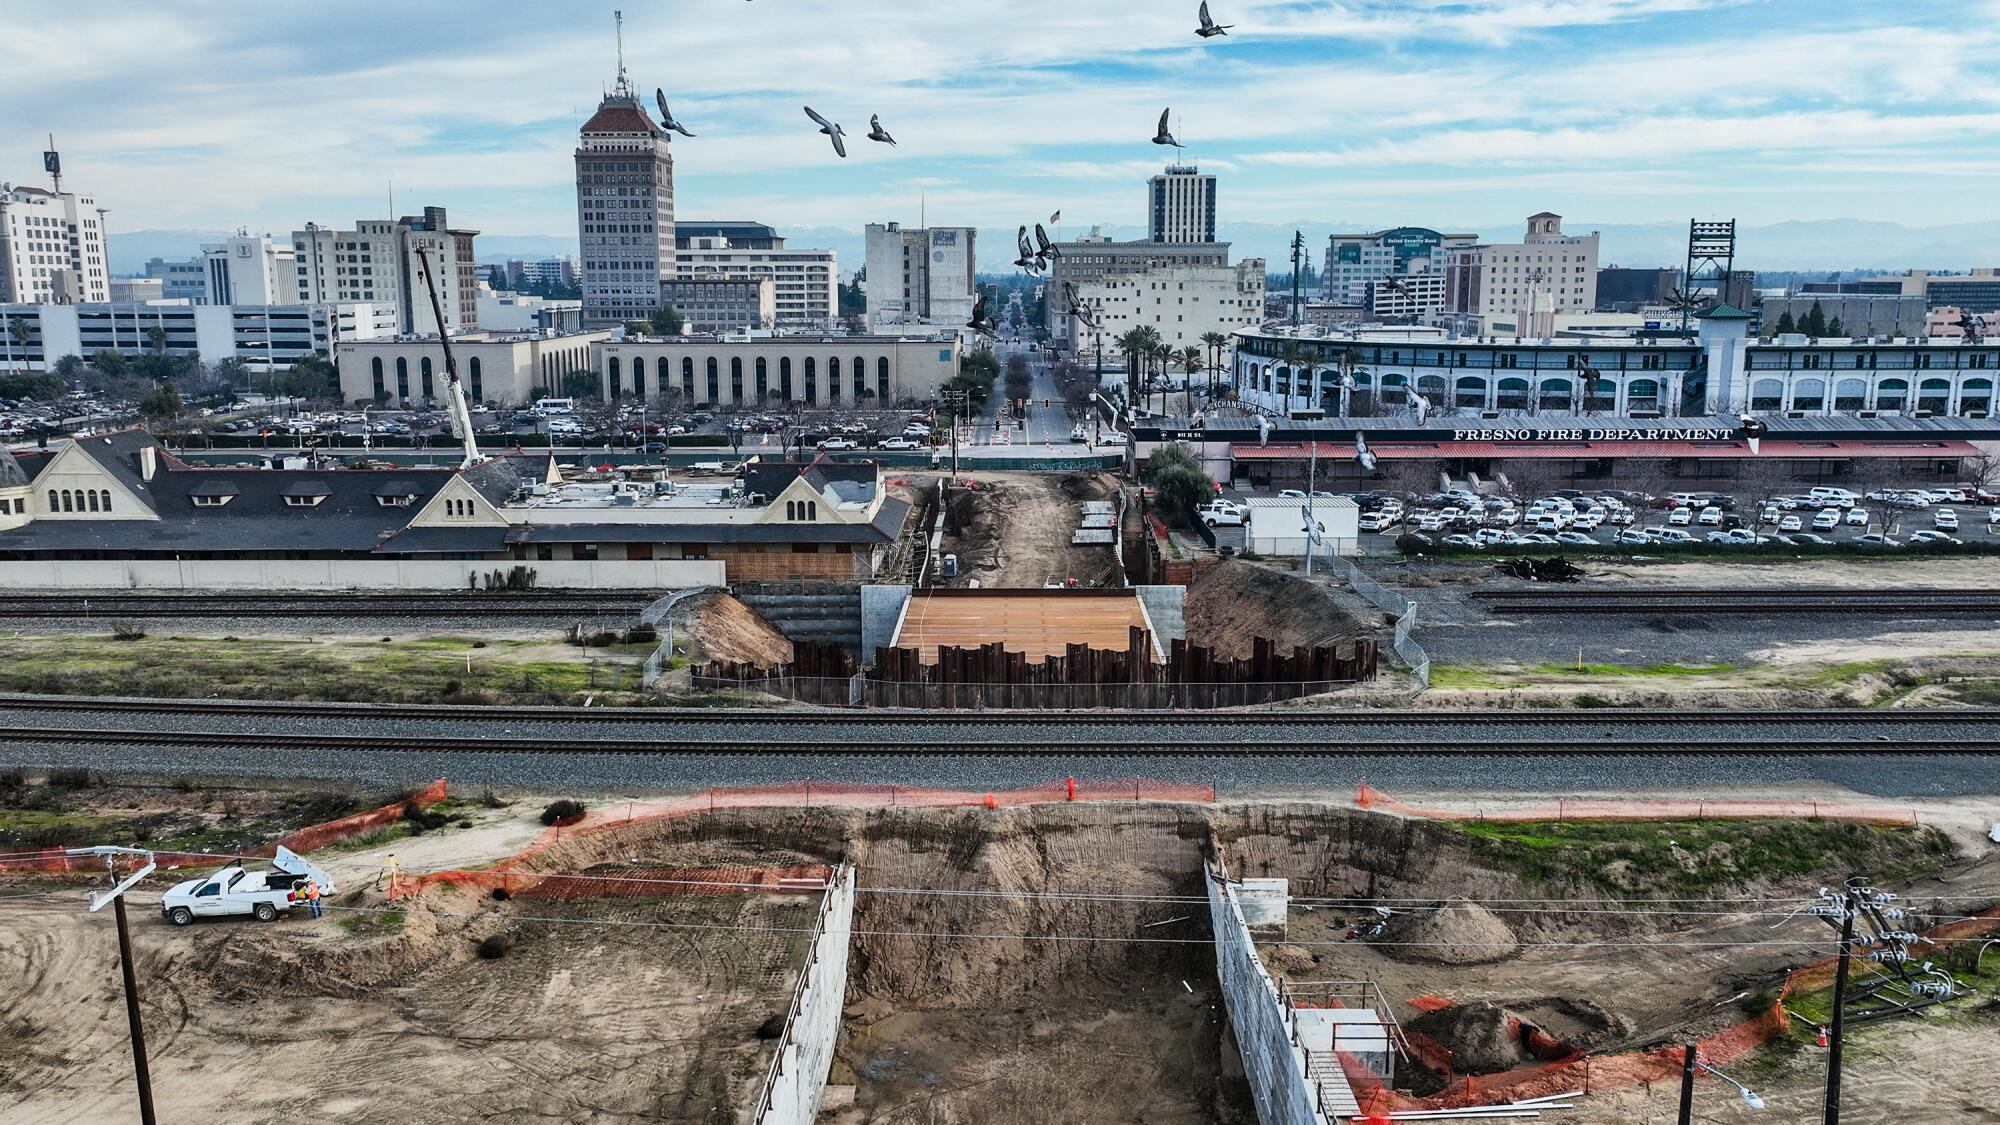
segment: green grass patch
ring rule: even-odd
[[[1550,662],[1526,667],[1483,665],[1432,665],[1431,684],[1433,688],[1476,690],[1500,690],[1545,684],[1562,684],[1581,678],[1663,678],[1725,675],[1737,671],[1737,666],[1730,664],[1702,665],[1664,664],[1646,665],[1582,664]]]
[[[337,923],[343,930],[358,937],[379,937],[400,934],[404,928],[405,914],[399,910],[362,910],[340,911]]]
[[[1953,854],[1948,838],[1930,828],[1877,828],[1828,820],[1709,820],[1625,821],[1451,822],[1453,827],[1484,842],[1482,858],[1537,882],[1556,884],[1583,882],[1617,892],[1707,892],[1726,885],[1760,879],[1802,879],[1808,876],[1862,874],[1881,879],[1935,865]]]
[[[1688,665],[1669,663],[1649,665],[1582,664],[1545,663],[1534,667],[1532,673],[1547,676],[1647,677],[1685,677],[1727,674],[1736,670],[1734,664]]]

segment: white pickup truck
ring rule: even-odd
[[[247,915],[266,922],[306,901],[303,888],[308,879],[316,882],[323,896],[331,895],[336,888],[330,876],[285,847],[278,847],[270,869],[252,871],[235,862],[203,878],[185,881],[168,890],[161,899],[162,916],[176,926],[185,926],[202,917]]]

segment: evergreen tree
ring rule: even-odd
[[[1834,317],[1828,322],[1827,329],[1827,335],[1834,338],[1842,338],[1846,335],[1840,318]]]
[[[1795,334],[1798,330],[1797,324],[1791,312],[1788,310],[1782,313],[1775,326],[1774,333],[1778,335]]]
[[[1822,306],[1819,301],[1815,301],[1800,325],[1800,329],[1808,335],[1814,337],[1822,337],[1827,335],[1827,320]]]

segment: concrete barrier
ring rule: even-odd
[[[784,1029],[753,1114],[752,1125],[812,1125],[818,1115],[842,1019],[855,892],[855,868],[844,863],[834,872],[821,907],[804,966],[795,986]]]
[[[1285,1005],[1259,957],[1233,884],[1228,883],[1226,871],[1218,860],[1210,867],[1207,888],[1218,975],[1231,1028],[1238,1045],[1260,1125],[1329,1125],[1343,1118],[1331,1118],[1321,1109],[1318,1085],[1311,1077],[1308,1056],[1296,1038],[1291,1009]]]

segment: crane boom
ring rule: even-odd
[[[468,468],[481,461],[468,404],[456,367],[436,285],[426,250],[421,246],[416,248],[420,269],[424,277],[442,345],[449,397],[448,408],[452,428],[463,444],[464,452],[461,468]]]

